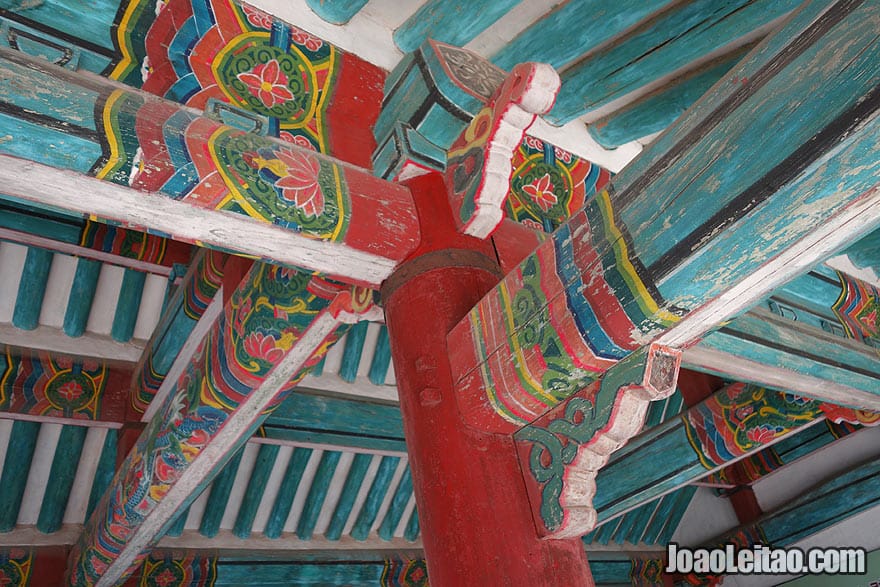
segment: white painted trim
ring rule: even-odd
[[[107,429],[97,428],[90,428],[87,432],[80,459],[63,518],[63,524],[80,524],[84,523],[91,491],[100,458],[106,437]]]
[[[171,267],[147,262],[73,244],[6,228],[0,228],[0,239],[6,240],[28,246],[34,246],[50,250],[59,253],[98,261],[167,277],[171,275]]]
[[[406,528],[414,511],[416,506],[414,493],[410,495],[410,496],[396,528],[393,533],[393,537],[401,538],[404,536]]]
[[[697,346],[684,350],[682,362],[684,366],[701,370],[707,369],[719,373],[736,380],[784,391],[789,391],[836,404],[857,405],[864,409],[880,411],[880,395],[785,369],[748,360],[719,350]]]
[[[7,195],[40,205],[50,206],[120,222],[124,226],[142,230],[146,228],[173,235],[176,239],[234,251],[239,253],[347,278],[358,283],[377,286],[392,273],[397,265],[396,261],[354,249],[344,244],[309,238],[278,226],[239,214],[202,208],[152,192],[145,192],[0,153],[0,184]],[[78,193],[78,198],[69,198],[70,193]]]
[[[40,416],[10,412],[0,412],[0,421],[7,420],[12,421],[16,420],[69,426],[80,426],[92,428],[120,429],[124,425],[120,422],[68,418],[47,416]]]
[[[76,524],[65,524],[56,532],[49,534],[42,533],[33,526],[17,527],[10,532],[0,534],[0,547],[31,546],[36,547],[65,546],[74,544],[78,541],[82,531],[82,525]]]
[[[10,323],[0,323],[0,344],[37,350],[42,350],[83,357],[132,363],[136,362],[142,354],[144,347],[144,342],[134,340],[124,343],[117,342],[108,336],[87,332],[82,337],[73,338],[66,335],[62,330],[46,326],[42,326],[30,331],[21,330],[15,327]]]
[[[243,501],[244,496],[249,485],[251,476],[256,463],[259,447],[251,443],[247,443],[244,448],[239,464],[227,501],[219,527],[222,529],[233,529]]]
[[[163,306],[169,286],[169,277],[148,273],[145,280],[138,314],[133,333],[133,339],[143,340],[145,341],[150,339],[161,317]]]
[[[273,468],[272,472],[266,482],[264,492],[253,522],[252,529],[252,535],[263,534],[278,495],[280,487],[283,482],[289,463],[295,449],[290,446],[281,446],[278,452]]]
[[[338,541],[329,540],[320,536],[315,536],[309,540],[301,540],[294,534],[284,534],[278,539],[270,539],[260,535],[253,535],[246,539],[240,539],[227,530],[221,530],[215,538],[207,538],[195,531],[185,530],[180,537],[163,537],[158,543],[156,548],[165,549],[208,550],[220,555],[240,553],[246,551],[251,554],[257,553],[266,554],[278,554],[317,551],[385,551],[395,554],[408,551],[421,550],[421,540],[412,543],[399,539],[385,541],[375,536],[370,536],[364,541],[359,541],[345,535]],[[4,535],[0,533],[0,541]]]
[[[377,455],[373,457],[368,467],[348,518],[345,524],[342,532],[342,536],[350,536],[352,530],[369,492],[372,486],[381,463],[382,457]]]
[[[325,498],[320,512],[315,524],[313,534],[323,536],[326,532],[328,526],[332,516],[342,495],[342,490],[352,465],[354,453],[347,451],[341,451],[341,455],[333,474],[331,481],[325,494]]]
[[[404,457],[400,461],[394,473],[383,500],[378,510],[370,530],[370,534],[375,534],[381,525],[390,507],[391,502],[403,476],[405,470],[409,463],[408,458]]]
[[[164,404],[186,368],[192,361],[197,349],[218,318],[223,313],[223,288],[221,284],[211,302],[193,329],[176,357],[158,390],[140,420],[146,422],[150,421]],[[149,344],[144,352],[149,352]],[[140,368],[145,369],[145,361]]]
[[[13,421],[8,419],[0,419],[0,476],[1,478],[5,464],[5,460],[9,445],[13,425]]]
[[[172,519],[179,507],[195,490],[231,449],[239,443],[255,422],[261,419],[264,411],[273,398],[279,393],[319,346],[338,326],[337,320],[330,314],[326,312],[319,315],[305,331],[299,341],[272,370],[259,388],[255,389],[229,417],[214,437],[194,459],[181,477],[169,490],[165,496],[145,518],[140,526],[131,536],[117,558],[110,565],[95,587],[110,587],[118,583],[138,555],[153,544],[163,526]]]
[[[15,305],[28,250],[26,246],[5,242],[0,242],[0,274],[2,278],[0,282],[0,322],[11,323]]]
[[[72,256],[61,254],[53,254],[47,281],[44,290],[44,296],[37,324],[59,329],[62,329],[78,261]]]
[[[395,402],[399,402],[397,387],[392,385],[375,385],[366,377],[359,376],[351,383],[345,381],[336,373],[327,370],[319,377],[308,375],[303,379],[298,388],[332,393],[359,398],[372,399]]]
[[[319,449],[313,451],[310,456],[304,469],[297,487],[288,516],[282,528],[282,532],[295,532],[297,526],[308,494],[313,482],[324,451]]]
[[[121,293],[126,270],[122,267],[102,263],[95,289],[93,300],[85,331],[95,334],[110,337]]]
[[[655,340],[657,344],[681,348],[694,344],[708,331],[739,314],[769,295],[772,291],[810,269],[837,251],[875,228],[880,220],[880,185],[875,185],[837,214],[817,226],[798,241],[759,268],[749,276],[741,280],[713,299],[690,313]]]
[[[39,430],[23,497],[18,514],[17,525],[33,525],[37,523],[46,489],[47,488],[53,462],[62,428],[59,424],[43,423]]]

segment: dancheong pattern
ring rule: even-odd
[[[157,557],[152,555],[144,561],[142,575],[138,587],[175,587],[179,586],[196,587],[212,587],[215,583],[217,576],[217,570],[216,559],[204,558],[192,556],[181,558],[171,556]]]
[[[610,172],[571,153],[526,134],[512,160],[513,171],[510,188],[505,206],[507,217],[537,230],[552,232],[583,206],[587,197],[603,189],[611,178]]]
[[[28,585],[30,577],[33,560],[33,553],[22,549],[14,548],[9,550],[0,552],[0,585],[16,587],[21,586]]]
[[[641,346],[640,334],[668,327],[678,320],[678,309],[666,309],[659,293],[643,275],[641,266],[616,220],[607,190],[593,198],[522,264],[512,272],[469,313],[467,320],[452,332],[458,346],[473,348],[474,355],[461,362],[470,365],[480,365],[480,382],[468,378],[467,397],[482,398],[484,388],[491,406],[500,417],[514,425],[524,425],[595,379],[612,365]]]
[[[428,578],[426,561],[423,559],[409,560],[403,559],[391,559],[385,561],[385,568],[382,575],[380,585],[383,587],[428,587],[429,583]]]
[[[880,291],[873,286],[864,282],[850,277],[842,273],[838,273],[841,283],[841,292],[840,296],[832,308],[843,324],[849,337],[872,344],[872,346],[880,346]]]
[[[96,361],[73,360],[60,356],[51,357],[45,353],[32,356],[18,356],[7,349],[0,359],[0,410],[42,416],[95,420],[100,417],[100,400],[107,382],[108,371],[104,365]]]
[[[329,289],[320,284],[313,288],[311,275],[278,266],[256,264],[234,293],[165,402],[120,467],[112,486],[116,489],[107,493],[96,509],[108,515],[92,517],[71,557],[77,564],[72,573],[73,584],[93,584],[106,570],[147,515],[151,513],[180,476],[222,428],[232,412],[259,386],[296,343],[318,314],[327,308],[331,300],[321,295]],[[337,338],[330,335],[275,399],[274,406],[316,365]]]
[[[190,277],[184,280],[180,287],[182,288],[169,305],[179,309],[164,314],[156,330],[163,335],[151,339],[145,356],[145,360],[138,373],[135,389],[132,394],[132,407],[139,413],[144,413],[163,382],[183,341],[204,313],[220,287],[223,277],[223,266],[226,256],[217,252],[208,251],[198,257]]]
[[[226,112],[251,126],[248,130],[270,135],[326,152],[324,120],[330,90],[339,57],[333,46],[297,28],[249,6],[226,0],[195,1],[183,0],[133,0],[125,7],[122,21],[128,25],[117,29],[117,40],[122,56],[110,76],[158,95],[219,115]]]
[[[742,383],[732,385],[691,409],[683,416],[689,441],[704,466],[709,469],[731,461],[766,444],[823,415],[822,402],[787,393],[781,393]]]

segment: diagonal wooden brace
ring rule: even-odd
[[[569,538],[586,534],[596,525],[597,515],[592,503],[596,490],[595,478],[610,456],[640,430],[644,423],[649,402],[667,397],[674,392],[681,360],[681,350],[652,344],[641,348],[609,369],[601,378],[569,398],[514,434],[536,526],[540,535],[550,538]]]

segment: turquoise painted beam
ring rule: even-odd
[[[221,558],[217,563],[216,579],[211,583],[214,587],[247,585],[305,587],[326,587],[336,585],[406,585],[406,582],[391,582],[398,578],[391,572],[392,566],[389,561],[339,561],[335,560],[319,561],[228,561]]]
[[[0,532],[9,532],[15,527],[19,513],[27,481],[40,428],[40,423],[16,420],[13,424],[4,462],[2,476],[0,476],[0,485],[3,489],[0,493]]]
[[[709,472],[718,470],[732,462],[756,453],[784,437],[810,426],[824,418],[827,411],[834,412],[836,406],[794,395],[737,383],[723,388],[704,401],[676,417],[631,439],[625,446],[617,451],[596,476],[596,491],[593,501],[600,521],[609,520],[703,477]],[[728,430],[717,430],[718,422],[734,422]],[[858,412],[850,411],[852,419],[860,418]],[[634,467],[637,458],[640,465]]]
[[[55,532],[60,529],[80,460],[84,443],[89,429],[84,426],[74,426],[66,425],[62,428],[52,463],[36,526],[39,531],[48,534]]]
[[[874,458],[852,469],[808,490],[771,515],[760,520],[757,525],[770,544],[777,546],[788,546],[880,503],[880,486],[877,482],[880,471],[880,460]]]
[[[144,285],[146,281],[146,273],[126,268],[124,274],[117,305],[111,329],[111,337],[118,342],[129,342],[133,335],[140,307]]]
[[[391,356],[390,345],[387,327],[383,324],[380,329],[369,371],[368,378],[375,385],[385,385],[388,370],[391,363]]]
[[[668,542],[659,539],[668,533],[670,534],[676,529],[696,490],[696,486],[686,486],[661,498],[660,502],[655,502],[655,513],[652,519],[645,529],[644,533],[641,537],[641,541],[647,544],[664,544]]]
[[[82,215],[70,214],[64,214],[59,211],[53,211],[49,213],[43,208],[32,206],[0,194],[0,227],[47,238],[71,244],[79,244],[84,222]]]
[[[390,485],[396,469],[400,461],[400,457],[384,456],[381,461],[375,477],[356,519],[350,535],[357,540],[362,541],[366,540]]]
[[[319,16],[324,20],[333,24],[342,25],[346,23],[353,17],[367,4],[368,0],[307,0],[307,5]]]
[[[319,433],[352,438],[361,437],[400,443],[404,438],[402,421],[400,411],[396,406],[379,404],[333,397],[299,393],[289,397],[279,406],[266,421],[265,429],[268,436],[273,427],[284,428],[290,431],[299,430],[316,438]]]
[[[297,524],[296,535],[303,540],[311,540],[316,523],[327,496],[330,485],[337,466],[341,457],[341,452],[325,450],[322,455],[310,487]]]
[[[730,74],[746,84],[718,84],[652,143],[609,184],[510,273],[450,332],[447,341],[461,415],[471,426],[498,432],[514,432],[600,377],[617,362],[649,344],[685,349],[808,269],[880,224],[880,161],[872,153],[880,135],[880,94],[875,75],[880,53],[874,26],[880,10],[875,4],[821,1],[804,3],[791,18],[747,55]],[[845,71],[828,72],[828,62],[845,64]],[[484,316],[509,315],[507,322],[483,320]],[[825,398],[843,403],[848,393]],[[742,12],[754,12],[760,1]]]
[[[65,313],[63,325],[63,330],[66,335],[73,337],[78,337],[84,334],[91,311],[102,264],[95,260],[80,258],[77,264]]]
[[[243,454],[242,448],[225,464],[220,472],[214,479],[210,487],[210,491],[199,527],[199,533],[205,537],[212,538],[218,534],[221,522],[225,512]]]
[[[612,538],[619,524],[620,520],[613,520],[599,527],[594,539],[596,543],[603,545],[607,545]]]
[[[633,530],[638,514],[639,510],[635,510],[624,515],[616,529],[613,536],[613,541],[617,544],[622,544],[630,538],[629,534]]]
[[[528,61],[548,63],[557,69],[562,69],[604,43],[671,4],[673,0],[654,0],[647,2],[639,0],[567,0],[554,7],[550,12],[524,30],[491,57],[491,61],[505,70],[512,70],[517,64]]]
[[[339,540],[345,525],[351,514],[356,499],[361,487],[370,464],[375,456],[367,453],[359,453],[354,456],[332,516],[324,535],[329,540]]]
[[[707,542],[706,547],[733,543],[743,548],[758,544],[774,548],[788,547],[825,529],[845,521],[855,515],[880,504],[880,485],[877,481],[880,470],[880,461],[875,457],[844,472],[810,487],[778,509],[763,516],[754,524],[741,527]],[[712,577],[691,574],[685,577],[689,584],[708,584]]]
[[[293,502],[307,464],[313,452],[312,448],[297,448],[293,451],[268,519],[264,534],[267,538],[276,539],[280,537],[292,507]]]
[[[741,50],[725,58],[713,62],[709,65],[675,79],[663,87],[611,114],[595,120],[588,125],[587,129],[596,142],[607,149],[613,149],[631,141],[662,131],[699,99],[702,95],[727,74],[745,54],[747,50]]]
[[[233,529],[233,535],[243,539],[250,537],[254,520],[264,494],[267,482],[274,468],[280,446],[269,444],[261,444],[259,449],[258,454],[239,509]]]
[[[388,509],[378,529],[378,535],[385,540],[391,540],[398,525],[402,517],[407,504],[413,493],[413,484],[410,467],[407,467],[404,472],[396,488]]]
[[[17,294],[12,320],[13,325],[22,330],[35,330],[39,324],[39,319],[53,257],[53,252],[35,247],[29,247],[26,257]]]
[[[261,429],[262,435],[267,438],[279,441],[283,444],[316,444],[334,446],[342,448],[363,449],[394,452],[402,454],[406,452],[406,445],[404,439],[391,436],[354,432],[317,431],[306,428],[299,429],[273,425],[264,425]]]
[[[647,526],[654,514],[658,504],[655,502],[650,502],[633,511],[629,512],[628,516],[634,516],[634,521],[626,540],[632,544],[637,544],[641,541]],[[612,528],[615,524],[616,520],[612,520],[607,524]]]
[[[412,513],[405,529],[404,537],[407,541],[414,542],[418,538],[420,531],[419,519],[417,509],[413,509]]]
[[[646,84],[674,73],[700,57],[748,35],[753,31],[790,12],[801,3],[797,0],[761,0],[755,1],[741,0],[720,4],[711,0],[697,0],[679,4],[661,13],[645,25],[633,28],[612,42],[562,71],[562,87],[554,109],[545,118],[554,124],[563,124],[620,98]]]
[[[112,481],[116,468],[118,433],[116,429],[108,429],[105,437],[104,442],[98,462],[95,475],[90,492],[88,504],[86,512],[86,519],[90,518],[92,513]]]
[[[360,364],[369,323],[364,321],[354,325],[348,330],[338,373],[343,380],[350,383],[355,381]]]
[[[393,38],[398,47],[406,54],[415,50],[428,38],[454,45],[461,46],[465,45],[522,0],[429,0],[423,6],[394,31]]]

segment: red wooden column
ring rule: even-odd
[[[581,540],[542,540],[537,536],[512,436],[483,433],[464,425],[458,410],[446,342],[447,334],[501,277],[491,243],[457,233],[441,176],[432,173],[409,182],[422,224],[422,242],[418,250],[385,282],[382,290],[424,546],[432,586],[499,585],[523,586],[564,585],[573,587],[594,585]]]

